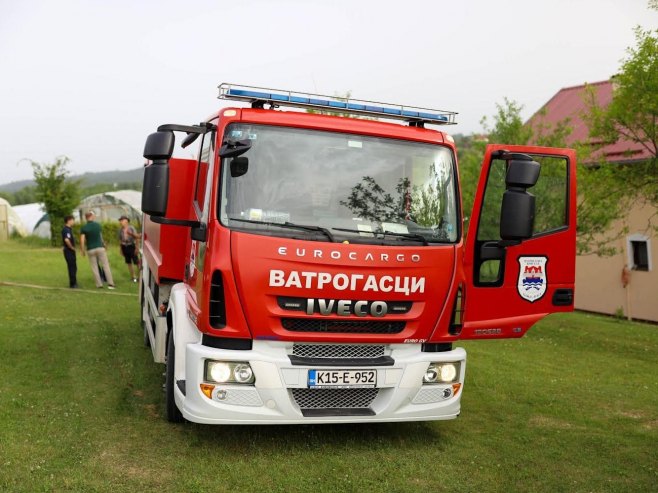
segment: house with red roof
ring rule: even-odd
[[[628,318],[658,322],[658,246],[655,228],[658,223],[658,210],[638,200],[622,219],[613,224],[610,231],[600,233],[615,238],[611,245],[617,252],[614,256],[600,257],[593,254],[578,256],[576,266],[576,284],[575,305],[577,309],[613,315],[623,315]],[[592,164],[629,165],[649,159],[653,155],[642,144],[621,138],[616,143],[607,143],[591,139],[586,121],[583,117],[587,110],[588,86],[598,106],[605,107],[610,103],[614,89],[614,79],[564,88],[552,97],[528,122],[539,132],[567,119],[572,130],[567,140],[568,145],[586,142],[594,147],[590,159]]]

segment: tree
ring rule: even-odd
[[[395,197],[388,193],[377,183],[375,179],[369,176],[363,176],[362,181],[353,187],[346,201],[341,200],[340,204],[348,208],[355,214],[364,219],[377,223],[381,222],[396,221],[405,216],[405,203],[407,202],[410,185],[410,180],[407,178],[401,178],[396,186],[397,196]]]
[[[65,216],[71,213],[80,201],[80,182],[68,179],[67,165],[71,161],[65,156],[56,157],[55,163],[41,163],[30,160],[33,171],[36,192],[35,196],[36,200],[43,203],[45,210],[49,217],[51,228],[51,241],[53,245],[57,245],[59,238],[59,233],[63,227]]]
[[[610,189],[612,171],[602,168],[597,169],[583,164],[589,161],[590,148],[587,144],[578,142],[567,145],[567,141],[572,130],[568,119],[552,124],[542,121],[540,112],[532,125],[523,122],[520,113],[523,107],[517,103],[505,98],[503,104],[496,104],[497,110],[491,121],[486,116],[481,120],[486,137],[461,137],[456,143],[461,144],[460,161],[460,173],[464,209],[467,215],[471,211],[485,147],[487,143],[494,143],[528,145],[528,144],[553,147],[572,147],[576,149],[578,158],[578,201],[577,250],[579,254],[589,254],[608,255],[614,253],[611,243],[618,235],[601,236],[601,232],[607,230],[612,222],[622,216],[625,209],[621,193]],[[550,204],[547,203],[543,214],[550,222]]]
[[[622,62],[619,73],[613,79],[614,88],[611,101],[607,107],[600,107],[597,103],[592,89],[588,94],[588,112],[586,116],[590,131],[590,137],[604,145],[614,143],[622,139],[636,144],[646,151],[647,159],[640,163],[611,167],[610,174],[612,189],[632,202],[636,200],[646,200],[658,208],[658,30],[646,31],[637,26],[635,31],[636,47],[627,49],[627,56]],[[658,9],[658,0],[650,3],[653,8]]]
[[[34,186],[26,186],[14,192],[14,201],[12,205],[30,204],[36,201],[36,191]]]

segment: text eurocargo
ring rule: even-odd
[[[276,252],[282,256],[293,256],[301,258],[310,257],[320,259],[325,259],[329,258],[335,260],[347,259],[355,261],[380,261],[385,262],[392,261],[403,262],[410,261],[415,263],[420,262],[421,258],[419,254],[414,254],[408,255],[401,253],[395,254],[385,253],[375,254],[368,252],[359,256],[356,251],[351,251],[344,253],[340,251],[334,250],[328,252],[318,249],[311,250],[304,248],[296,248],[293,252],[289,252],[287,247],[279,247]]]

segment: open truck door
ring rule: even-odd
[[[488,145],[486,150],[467,235],[464,264],[466,278],[464,326],[459,338],[469,339],[521,337],[535,323],[550,313],[572,311],[574,306],[576,239],[576,159],[574,150],[531,146]]]

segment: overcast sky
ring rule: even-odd
[[[144,138],[162,123],[195,124],[226,103],[216,99],[218,83],[228,82],[333,95],[350,91],[355,98],[458,111],[458,125],[449,129],[453,134],[479,132],[481,117],[495,113],[495,105],[507,97],[524,105],[523,117],[529,117],[562,87],[605,80],[615,73],[627,47],[634,45],[633,27],[657,28],[658,13],[648,9],[646,0],[361,0],[216,0],[200,1],[0,0],[0,184],[32,177],[31,168],[24,158],[50,163],[58,155],[71,157],[70,171],[77,173],[141,167]]]

